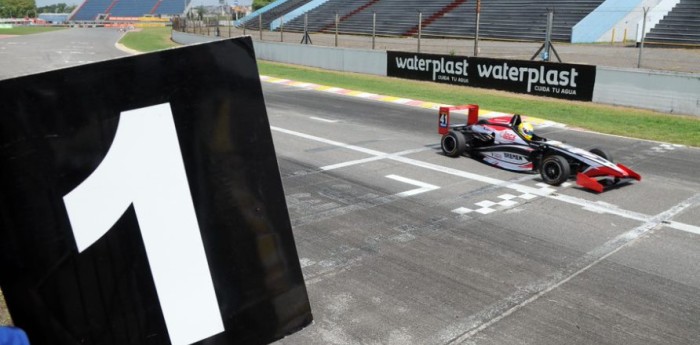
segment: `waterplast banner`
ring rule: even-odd
[[[389,51],[387,55],[387,76],[410,79],[501,90],[512,92],[574,100],[592,101],[596,70],[595,66],[572,64],[498,59],[444,55],[411,53]]]
[[[267,344],[305,327],[313,319],[295,246],[252,45],[250,38],[240,38],[140,55],[0,81],[0,233],[0,284],[15,324],[26,331],[33,345],[114,344]]]

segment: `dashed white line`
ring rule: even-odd
[[[318,121],[329,123],[336,123],[340,121],[338,120],[332,120],[323,118],[315,117],[311,117],[309,118]]]

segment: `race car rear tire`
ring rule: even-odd
[[[544,182],[551,185],[558,186],[567,180],[570,176],[571,172],[569,163],[564,157],[557,155],[550,155],[543,160],[540,169],[540,173]]]
[[[444,154],[450,157],[457,157],[461,155],[466,149],[466,139],[463,133],[459,132],[460,131],[451,130],[441,138],[441,147]]]
[[[611,162],[614,162],[613,159],[612,155],[610,154],[606,151],[600,148],[594,148],[588,151],[591,152],[591,153],[601,157]]]

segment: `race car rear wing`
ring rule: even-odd
[[[450,111],[459,111],[468,110],[467,122],[466,125],[472,125],[478,121],[479,106],[471,104],[469,105],[442,107],[439,108],[438,125],[438,133],[441,135],[447,134],[449,132],[450,124]]]

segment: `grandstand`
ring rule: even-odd
[[[376,35],[416,35],[418,31],[419,12],[422,16],[421,28],[423,36],[442,37],[473,37],[475,29],[475,14],[476,0],[329,0],[307,12],[308,16],[308,29],[312,32],[333,32],[335,28],[335,17],[337,12],[339,19],[339,32],[347,34],[371,34],[373,27],[373,14],[376,13]],[[547,22],[547,13],[550,8],[554,11],[554,18],[552,39],[556,41],[570,41],[572,27],[588,14],[601,4],[604,0],[491,0],[482,2],[480,25],[480,37],[498,39],[543,40]],[[286,15],[285,31],[303,31],[304,16],[300,15],[295,18]],[[269,27],[268,23],[275,18],[270,17],[289,13],[278,10],[272,13],[265,14],[263,28]],[[246,27],[258,28],[257,20],[250,18]],[[290,0],[286,3],[295,3],[296,8],[309,1],[297,0]],[[281,9],[285,5],[277,5]]]
[[[117,17],[138,17],[146,15],[159,15],[170,16],[183,14],[185,10],[185,1],[181,0],[85,0],[78,8],[69,19],[71,21],[94,21],[107,15]]]
[[[260,26],[260,22],[259,18],[262,18],[262,27],[266,29],[270,27],[271,22],[279,18],[288,13],[292,12],[302,6],[310,2],[312,0],[286,0],[288,1],[279,2],[279,4],[274,6],[267,6],[263,9],[241,19],[241,25],[245,25],[246,28],[254,29],[258,30]]]
[[[653,44],[676,45],[700,45],[700,1],[692,0],[682,0],[646,35],[646,42]]]
[[[604,2],[604,0],[562,0],[556,1],[510,0],[491,0],[482,3],[479,34],[481,38],[501,39],[540,40],[544,38],[547,22],[547,14],[550,9],[554,11],[552,34],[552,40],[570,42],[572,28],[587,15]],[[429,25],[425,26],[423,30],[425,35],[468,36],[474,37],[476,1],[470,1],[452,10],[449,14],[439,18]]]

